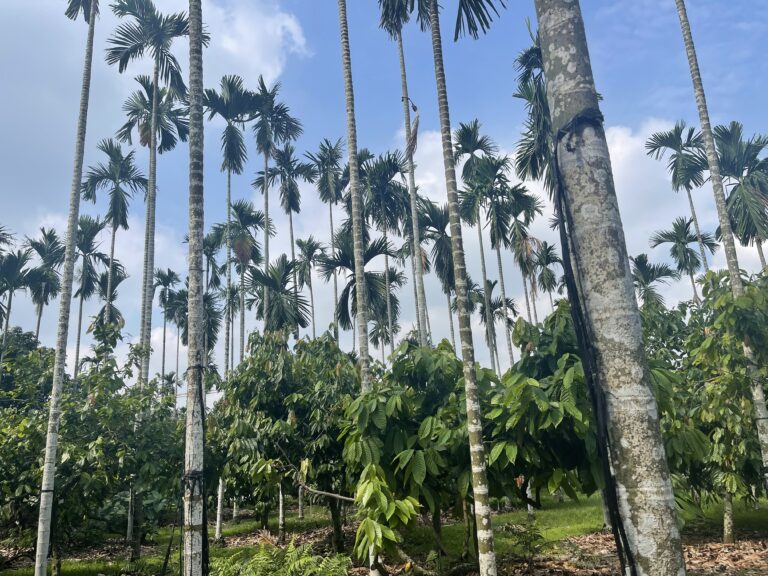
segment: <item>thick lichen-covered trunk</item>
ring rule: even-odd
[[[681,25],[685,48],[687,54],[700,121],[702,137],[708,162],[722,238],[733,294],[736,298],[743,295],[744,291],[734,239],[727,209],[726,200],[716,147],[711,126],[706,98],[689,21],[684,0],[675,0]],[[751,390],[754,407],[754,416],[761,452],[765,487],[768,487],[768,408],[766,404],[763,379],[757,374],[755,355],[748,344],[744,342],[744,353],[747,361],[751,379]]]
[[[685,573],[673,493],[660,430],[658,409],[651,389],[651,377],[644,351],[639,311],[635,299],[624,234],[615,191],[607,142],[601,125],[597,120],[599,108],[579,3],[573,0],[535,0],[549,105],[552,115],[561,185],[576,274],[587,327],[596,358],[598,377],[605,398],[608,434],[621,518],[638,575],[679,576]],[[579,118],[592,118],[592,121],[573,121]]]
[[[189,84],[190,129],[189,134],[189,223],[188,354],[186,422],[183,493],[184,517],[183,576],[202,576],[208,573],[204,551],[207,538],[204,521],[204,433],[205,403],[203,379],[203,359],[204,336],[203,313],[203,265],[204,199],[203,164],[204,156],[203,103],[203,64],[202,57],[203,29],[201,0],[189,0],[190,79]]]
[[[497,570],[489,499],[485,449],[483,442],[482,425],[482,412],[478,395],[472,332],[468,304],[467,276],[464,255],[458,193],[454,163],[450,117],[442,49],[442,44],[437,0],[429,0],[430,22],[439,111],[442,148],[445,172],[449,212],[453,261],[464,374],[469,442],[472,473],[472,486],[475,502],[475,517],[477,524],[479,572],[481,576],[496,576]]]
[[[427,312],[423,275],[423,267],[420,256],[420,232],[418,224],[418,197],[415,179],[415,164],[413,158],[413,151],[409,145],[413,138],[410,111],[411,111],[411,103],[409,95],[405,58],[401,31],[398,31],[396,39],[398,50],[401,78],[402,104],[403,105],[408,175],[408,185],[410,201],[411,223],[411,257],[414,279],[414,286],[416,297],[417,324],[420,344],[423,348],[428,345],[429,339],[426,316]]]
[[[79,215],[80,197],[92,68],[94,35],[98,0],[91,0],[89,18],[77,129],[73,175],[70,191],[64,261],[62,279],[53,379],[49,403],[49,413],[41,488],[35,563],[35,576],[46,576],[51,529],[51,522],[54,499],[54,484],[57,454],[62,390],[64,380],[70,310],[73,286],[77,228]]]
[[[368,368],[369,359],[368,342],[368,316],[364,269],[364,247],[362,230],[364,225],[362,214],[362,201],[360,191],[358,159],[357,154],[357,137],[352,69],[347,18],[346,0],[338,0],[338,5],[346,106],[347,140],[349,171],[349,182],[351,199],[353,243],[357,309],[356,318],[358,328],[359,352],[358,362],[361,376],[361,384],[363,391],[368,391],[370,387]]]

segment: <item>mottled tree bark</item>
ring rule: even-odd
[[[607,426],[621,518],[638,576],[679,576],[685,573],[673,493],[660,430],[658,411],[651,387],[651,377],[644,351],[640,317],[634,293],[624,234],[615,191],[607,142],[601,125],[595,122],[571,122],[575,117],[600,112],[579,2],[572,0],[535,0],[549,105],[551,111],[562,190],[580,296],[591,343],[595,351],[598,374],[607,409]]]
[[[183,576],[202,576],[208,572],[203,552],[206,535],[204,520],[204,434],[205,402],[203,380],[203,356],[204,336],[203,313],[203,280],[204,186],[203,176],[204,148],[203,107],[203,68],[202,51],[203,37],[202,0],[189,0],[190,53],[189,98],[190,113],[189,152],[189,219],[188,358],[186,423],[183,494],[184,506],[184,517]]]
[[[46,576],[51,529],[51,522],[54,499],[54,487],[61,405],[61,398],[65,372],[67,343],[74,274],[77,229],[79,214],[81,184],[90,92],[94,36],[98,0],[91,0],[85,54],[77,129],[73,175],[70,191],[64,263],[63,268],[53,379],[49,403],[49,413],[41,488],[35,563],[35,576]]]
[[[352,69],[347,18],[346,0],[338,0],[339,17],[346,105],[347,141],[349,162],[353,241],[357,304],[356,322],[358,326],[359,356],[358,363],[360,368],[362,389],[367,392],[370,388],[368,369],[369,360],[367,320],[368,316],[364,269],[364,248],[362,230],[364,224],[362,214],[362,201],[360,191],[357,150],[357,136]]]
[[[723,513],[723,544],[733,544],[735,540],[734,535],[733,497],[731,493],[726,491],[723,497],[723,504],[724,508]]]
[[[478,555],[480,576],[496,576],[497,572],[488,488],[485,450],[482,431],[482,412],[478,397],[473,340],[468,305],[468,289],[454,160],[450,116],[442,49],[442,43],[437,0],[428,0],[432,43],[437,90],[442,146],[449,211],[452,249],[458,309],[459,329],[462,348],[470,455],[471,459],[473,492],[476,504],[474,512],[478,530]]]

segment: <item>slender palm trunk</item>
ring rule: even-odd
[[[177,325],[176,354],[176,369],[175,374],[176,382],[176,386],[178,386],[180,381],[179,366],[180,339],[181,330]],[[174,408],[176,404],[175,397],[175,388],[174,391]]]
[[[720,227],[733,294],[737,297],[743,295],[744,291],[735,244],[726,205],[726,201],[716,148],[711,126],[706,98],[689,21],[684,0],[675,0],[678,12],[692,79],[695,97],[700,118],[701,130],[708,162]],[[766,403],[763,380],[757,375],[755,354],[745,342],[744,349],[751,380],[751,390],[755,413],[754,415],[761,451],[764,479],[764,483],[768,488],[768,409]]]
[[[204,460],[204,435],[205,401],[203,381],[203,299],[202,254],[204,223],[204,192],[203,171],[204,149],[203,110],[203,64],[202,55],[203,29],[201,0],[189,0],[189,11],[190,78],[189,85],[190,120],[189,145],[189,247],[188,354],[186,428],[183,489],[184,493],[184,521],[183,576],[202,576],[208,573],[207,558],[204,551],[207,546],[207,534],[205,518]]]
[[[269,159],[269,154],[264,152],[264,177],[263,188],[265,221],[264,238],[264,273],[268,275],[269,271],[270,255],[269,251],[270,231],[269,204],[269,188],[268,181]],[[264,312],[265,332],[266,330],[266,324],[267,312],[269,309],[269,289],[264,285]]]
[[[658,409],[652,392],[651,377],[644,349],[640,316],[635,298],[624,234],[615,191],[608,147],[602,126],[597,122],[580,121],[568,128],[574,118],[597,116],[599,109],[579,3],[572,0],[535,0],[552,122],[552,133],[559,135],[556,147],[564,210],[583,310],[606,408],[609,453],[615,478],[618,507],[638,576],[683,576],[685,572],[673,492],[660,430]]]
[[[386,304],[388,328],[390,350],[391,354],[394,354],[394,342],[393,319],[391,305],[391,290],[388,255],[386,251],[384,255],[385,259],[385,275],[386,297]],[[388,236],[386,231],[384,231],[384,240],[388,247]]]
[[[227,277],[226,281],[227,291],[226,309],[225,314],[225,337],[224,346],[225,368],[225,380],[228,379],[229,373],[232,367],[230,363],[230,334],[233,329],[232,324],[231,292],[232,288],[231,269],[231,170],[227,170],[227,186],[226,209],[227,214],[226,233],[226,273]]]
[[[529,283],[531,295],[531,304],[533,312],[534,321],[537,326],[539,322],[538,320],[538,316],[536,304],[536,299],[537,293],[534,285],[534,281],[532,277],[527,276]]]
[[[112,289],[113,285],[113,273],[116,236],[118,227],[117,223],[113,223],[112,228],[110,251],[107,279],[107,289],[105,303],[104,325],[108,324],[111,317]]]
[[[762,244],[762,240],[758,239],[755,242],[755,246],[756,246],[761,265],[761,271],[765,271],[766,267],[767,267],[766,260]]]
[[[73,175],[70,192],[64,260],[53,378],[49,404],[49,414],[41,488],[35,564],[35,576],[46,576],[51,530],[51,522],[54,498],[54,483],[57,454],[62,388],[63,384],[74,273],[75,255],[75,245],[79,212],[81,186],[90,90],[97,1],[91,0],[91,5],[83,71],[80,105],[77,129]]]
[[[552,311],[554,312],[555,307],[551,291],[547,291],[548,296],[549,298]]]
[[[507,300],[504,279],[500,243],[497,243],[496,249],[498,270],[504,317],[503,326],[505,335],[510,366],[514,363],[514,359],[510,332],[508,324],[509,312],[507,304]]]
[[[44,307],[42,301],[37,307],[37,317],[36,321],[35,340],[39,340],[39,336],[43,311]],[[43,287],[44,292],[46,287]],[[1,360],[0,363],[1,365]]]
[[[442,146],[450,220],[451,238],[463,363],[464,367],[465,389],[469,442],[472,467],[472,483],[475,502],[475,517],[478,528],[478,555],[480,576],[495,576],[497,572],[487,478],[485,450],[482,431],[482,412],[480,407],[476,380],[474,350],[468,304],[468,294],[466,272],[453,152],[451,128],[447,90],[442,51],[442,44],[437,0],[429,0],[431,30],[440,120]]]
[[[76,389],[79,370],[79,362],[81,338],[82,320],[84,298],[82,282],[81,284],[81,293],[79,299],[78,326],[77,327],[76,344],[75,357],[73,369],[73,383]]]
[[[167,311],[164,305],[163,314],[163,335],[162,350],[161,373],[161,379],[164,383],[165,375],[166,346],[167,322]]]
[[[240,356],[239,360],[241,364],[244,360],[245,340],[245,301],[244,297],[245,275],[245,264],[241,266],[240,280],[240,332],[239,336],[240,340]],[[266,321],[268,308],[267,305],[268,292],[265,286],[264,289],[264,315],[265,331],[266,329]]]
[[[308,279],[308,286],[310,294],[310,303],[312,326],[312,336],[314,340],[316,337],[315,311],[314,296],[311,273],[312,274],[311,267],[310,269]]]
[[[8,336],[10,320],[12,305],[13,294],[13,290],[9,291],[8,303],[6,311],[5,324],[3,333],[2,346],[2,350],[0,350],[0,375],[2,372],[2,367],[5,354],[7,337]]]
[[[362,230],[364,224],[362,216],[362,204],[360,190],[357,149],[357,136],[352,69],[347,18],[346,0],[338,0],[338,6],[347,119],[347,142],[349,162],[354,257],[357,301],[357,310],[356,319],[358,324],[359,338],[359,362],[361,377],[361,386],[363,391],[368,391],[370,387],[368,368],[369,353],[368,348],[368,328],[367,324],[368,316],[366,297],[363,254],[364,248]]]
[[[695,303],[699,303],[700,299],[698,294],[694,276],[693,273],[689,274],[692,286],[693,294],[693,300]]]
[[[304,518],[304,490],[302,486],[299,486],[298,491],[298,520],[303,522]]]
[[[686,188],[687,197],[688,199],[691,212],[691,216],[693,221],[703,267],[707,272],[709,269],[708,260],[706,256],[706,251],[702,236],[696,211],[692,196],[692,191],[688,188]]]
[[[415,165],[412,152],[407,156],[408,184],[410,199],[411,223],[411,255],[414,272],[414,284],[416,291],[416,308],[420,345],[426,347],[429,341],[426,316],[427,312],[423,275],[423,267],[420,261],[420,232],[418,224],[418,198],[415,180]],[[411,111],[404,50],[401,31],[398,30],[396,38],[398,49],[401,79],[402,101],[404,116],[406,151],[411,152],[409,144],[413,138],[410,111]]]
[[[224,489],[224,482],[221,476],[218,483],[217,502],[217,510],[215,532],[215,541],[222,541],[222,529],[223,511]]]
[[[149,162],[149,174],[147,192],[147,212],[145,238],[144,271],[143,292],[142,297],[143,323],[142,344],[145,355],[142,360],[141,382],[147,382],[149,378],[153,299],[154,293],[155,222],[156,206],[157,158],[157,133],[158,111],[160,93],[159,89],[160,71],[159,60],[154,64],[153,83],[152,109],[150,123]]]
[[[484,244],[482,234],[482,217],[478,208],[476,225],[480,250],[480,254],[485,312],[485,324],[488,337],[488,343],[490,351],[491,363],[495,364],[496,349],[495,328],[491,304],[490,295],[488,289],[487,272],[484,249]],[[494,369],[498,375],[500,372],[500,367],[495,366]]]
[[[289,230],[291,249],[291,256],[292,262],[296,263],[294,234],[292,213],[289,209]],[[293,283],[294,300],[298,310],[298,287],[296,267],[294,266],[292,277]],[[297,341],[299,338],[299,325],[298,320],[295,326],[295,335]]]
[[[278,493],[278,539],[281,544],[284,544],[286,539],[285,509],[283,485],[280,481],[278,488],[279,488]]]
[[[453,315],[451,309],[451,304],[450,293],[446,293],[447,307],[449,322],[450,333],[452,345],[455,351],[458,351],[456,347],[455,334],[454,328]]]
[[[331,247],[331,254],[335,254],[335,233],[333,217],[333,202],[329,203],[330,225],[330,235],[331,239],[330,243]],[[333,275],[334,297],[334,308],[338,303],[338,283],[336,271],[334,268]],[[338,320],[334,316],[333,324],[334,334],[337,344],[339,343],[339,335]]]
[[[523,287],[526,306],[527,316],[528,322],[531,323],[533,322],[533,319],[531,311],[531,305],[529,295],[527,279],[525,273],[522,273]]]

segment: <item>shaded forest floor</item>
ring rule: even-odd
[[[523,557],[527,551],[516,534],[527,523],[525,510],[497,514],[494,518],[499,571],[503,575],[523,574],[577,576],[616,575],[620,573],[611,534],[602,531],[602,515],[598,498],[592,498],[579,502],[547,502],[542,510],[537,511],[535,525],[542,538],[536,542],[537,554],[530,573]],[[688,517],[683,531],[686,561],[690,574],[698,576],[730,575],[737,576],[768,575],[768,511],[764,502],[758,511],[739,503],[735,505],[736,545],[720,544],[722,510],[716,506],[708,509],[705,514]],[[171,533],[171,528],[162,528],[153,538],[153,542],[143,548],[142,561],[128,565],[126,547],[119,538],[109,538],[88,548],[70,551],[62,567],[62,576],[116,576],[124,574],[156,575],[160,574]],[[265,543],[274,543],[275,522],[270,525],[272,533],[262,530],[255,519],[247,517],[224,525],[224,544],[211,544],[211,558],[223,557],[240,552],[249,553]],[[331,554],[331,532],[327,511],[319,506],[308,506],[304,521],[300,522],[292,510],[287,517],[288,540],[311,545],[318,554]],[[431,527],[421,523],[405,532],[403,548],[419,565],[431,570],[438,569]],[[440,560],[444,569],[461,563],[460,556],[464,543],[464,525],[447,517],[443,529],[443,543],[450,555]],[[1,576],[29,576],[33,573],[31,552],[22,554],[11,564],[12,568],[0,571]],[[179,572],[178,530],[175,530],[175,540],[167,574],[174,575]],[[350,524],[344,528],[347,549],[351,551],[356,527]],[[3,547],[0,542],[0,556],[15,555],[18,551]],[[402,565],[385,563],[395,574]],[[353,569],[353,573],[367,574],[366,569]],[[462,574],[472,575],[471,569]]]

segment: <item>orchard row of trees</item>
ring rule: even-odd
[[[757,496],[768,453],[768,423],[764,394],[764,284],[741,276],[734,240],[759,246],[767,236],[765,137],[745,138],[740,124],[711,128],[684,5],[677,1],[700,114],[701,133],[681,124],[648,140],[648,154],[668,160],[674,189],[691,192],[711,181],[721,226],[714,234],[701,230],[694,210],[653,236],[650,246],[669,245],[675,269],[638,255],[629,263],[578,3],[538,0],[539,35],[518,59],[520,97],[529,115],[515,156],[504,157],[476,121],[451,128],[437,1],[380,0],[382,28],[394,39],[400,56],[406,138],[403,152],[371,153],[357,146],[351,55],[344,0],[338,2],[347,116],[346,142],[330,139],[302,157],[294,148],[303,126],[262,78],[253,92],[239,76],[224,76],[217,89],[202,89],[202,47],[211,40],[203,30],[200,0],[191,0],[189,14],[163,15],[150,0],[116,0],[110,8],[123,20],[108,41],[107,61],[125,72],[136,59],[151,57],[154,76],[136,78],[142,88],[123,105],[128,119],[114,137],[98,144],[106,160],[82,170],[97,0],[69,0],[67,16],[89,22],[68,227],[63,243],[52,229],[1,255],[5,322],[1,367],[14,427],[32,426],[29,414],[36,414],[37,444],[43,441],[42,405],[50,405],[41,478],[32,462],[24,470],[42,489],[22,488],[10,516],[29,530],[29,507],[39,507],[36,574],[45,574],[52,524],[71,492],[60,488],[70,454],[88,447],[77,466],[94,465],[106,435],[114,443],[97,474],[79,469],[74,476],[94,483],[99,503],[129,502],[124,514],[138,552],[152,490],[167,509],[176,495],[157,466],[158,451],[179,448],[181,431],[171,424],[177,376],[166,371],[165,329],[160,380],[149,377],[154,293],[159,289],[164,328],[170,320],[188,348],[183,498],[185,575],[203,573],[206,491],[215,477],[237,497],[268,508],[272,494],[298,486],[328,496],[335,528],[339,501],[353,500],[362,517],[356,549],[377,572],[379,554],[397,545],[397,531],[426,506],[433,514],[439,547],[439,513],[457,503],[465,514],[481,575],[496,574],[489,495],[507,495],[535,505],[542,490],[590,493],[602,487],[626,560],[645,572],[678,574],[684,571],[672,487],[698,501],[712,493],[730,503],[734,495]],[[418,113],[409,98],[401,32],[413,14],[432,37],[448,204],[441,206],[419,197],[415,182]],[[158,155],[181,141],[188,141],[190,153],[189,269],[185,286],[175,271],[154,270]],[[123,323],[115,293],[126,275],[115,254],[115,236],[127,226],[130,200],[143,191],[147,205],[139,341],[122,367],[113,356]],[[203,123],[205,115],[224,119],[221,170],[227,175],[226,222],[203,227]],[[13,294],[28,287],[41,317],[45,306],[60,293],[59,326],[54,354],[10,326]],[[423,275],[433,268],[458,322],[460,345],[433,345]],[[329,241],[294,239],[293,218],[300,210],[299,182],[313,183],[330,212]],[[231,197],[231,181],[244,171],[249,125],[264,165],[252,184],[264,194],[264,210]],[[541,180],[553,198],[562,251],[533,237],[529,228],[544,206],[512,173],[524,181]],[[504,2],[459,0],[455,36],[480,36],[498,15]],[[291,254],[270,259],[270,190],[276,186],[288,218]],[[334,282],[334,332],[315,338],[313,276]],[[396,264],[410,262],[416,313],[416,329],[395,352],[404,274]],[[511,250],[523,280],[527,320],[514,321],[518,307],[505,291],[502,250]],[[665,312],[655,284],[684,274],[692,281],[692,303]],[[80,359],[83,302],[98,292],[104,305],[90,325],[95,341],[92,357]],[[461,223],[476,227],[481,257],[481,285],[468,278]],[[475,361],[470,314],[478,310],[493,366],[485,371]],[[79,302],[78,333],[71,380],[64,372],[72,291]],[[59,440],[60,419],[85,410],[93,425]],[[106,192],[110,205],[103,219],[79,215],[80,199],[93,200]],[[189,86],[172,51],[173,41],[189,37]],[[718,238],[724,247],[729,275],[706,271]],[[130,147],[134,132],[149,150],[148,177],[144,176]],[[87,527],[92,510],[74,507],[61,532]],[[497,259],[498,281],[490,281],[483,250],[485,227]],[[356,353],[347,356],[338,349],[338,327],[356,331]],[[548,292],[553,313],[542,325],[536,308],[538,291]],[[245,338],[247,308],[255,309],[264,333]],[[155,425],[173,442],[139,451]],[[205,385],[224,392],[206,423]],[[512,369],[502,373],[496,326],[500,323]],[[369,341],[390,354],[391,367],[370,362]],[[217,371],[212,352],[224,323],[224,368]],[[109,229],[110,254],[101,253],[98,236]],[[235,363],[235,318],[239,314],[240,356]],[[553,301],[558,285],[567,290],[571,303]],[[347,218],[336,227],[333,208],[340,204]],[[119,432],[97,419],[119,418]],[[383,258],[383,271],[370,270],[376,258]],[[286,345],[289,332],[297,337],[293,351]],[[311,324],[313,338],[297,338]],[[515,364],[513,343],[522,351]]]

